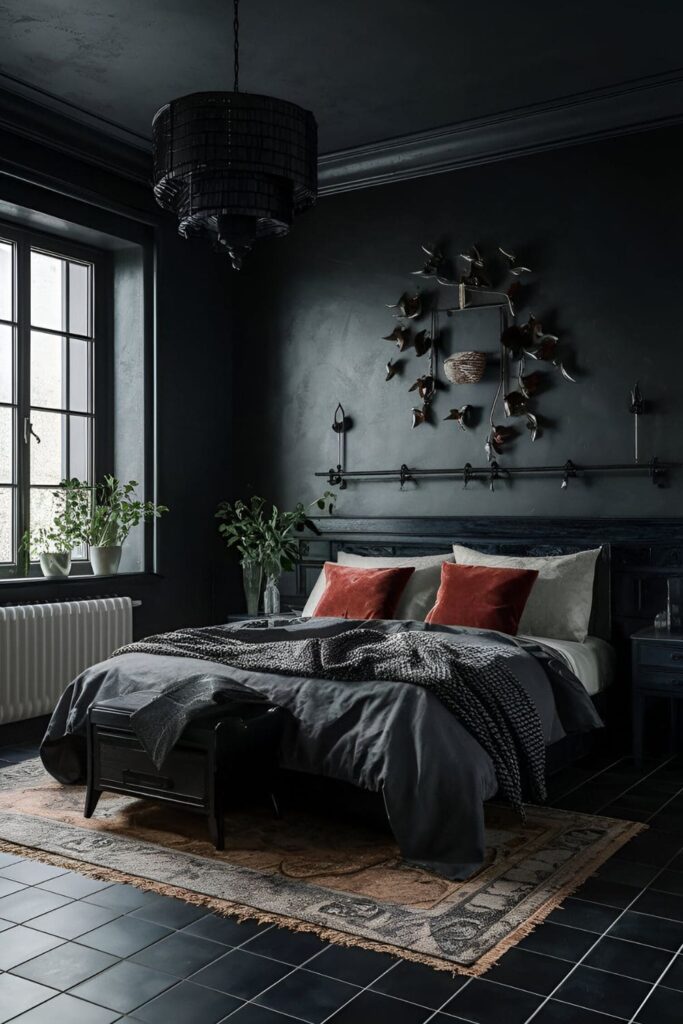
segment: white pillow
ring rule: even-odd
[[[442,562],[454,562],[453,556],[448,553],[440,555],[379,557],[358,555],[340,551],[337,558],[338,564],[363,568],[414,567],[415,571],[409,579],[399,601],[395,614],[395,619],[409,619],[423,621],[435,602],[440,582]],[[305,616],[312,616],[325,588],[325,576],[322,570],[301,613]]]
[[[509,556],[483,553],[455,544],[453,548],[456,563],[501,568],[536,569],[539,575],[532,589],[519,624],[520,634],[583,642],[587,636],[592,607],[594,579],[597,559],[601,548],[560,556]]]

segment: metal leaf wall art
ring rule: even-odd
[[[527,435],[533,443],[540,435],[539,417],[533,406],[538,394],[543,391],[547,375],[542,369],[529,369],[529,361],[546,365],[548,370],[557,370],[564,380],[575,383],[561,357],[559,336],[544,330],[542,323],[531,313],[524,324],[517,324],[515,304],[523,293],[522,280],[533,272],[511,251],[500,246],[489,260],[475,244],[463,251],[451,262],[440,247],[434,244],[422,244],[423,266],[411,272],[414,277],[434,281],[438,286],[457,289],[457,305],[439,306],[440,293],[427,294],[405,290],[396,303],[386,305],[401,322],[384,339],[395,343],[400,353],[408,355],[412,347],[417,358],[429,357],[427,368],[419,374],[408,390],[420,399],[421,405],[415,405],[410,412],[412,429],[431,421],[431,408],[439,387],[436,358],[439,341],[439,313],[449,316],[474,308],[498,308],[500,318],[499,348],[500,366],[498,385],[490,409],[485,449],[490,462],[503,453],[520,433],[514,425],[497,422],[501,412],[507,420],[523,420]],[[451,364],[461,356],[479,356],[483,367],[486,362],[486,353],[471,352],[452,355],[445,360],[448,379],[458,388],[462,382]],[[472,407],[467,404],[453,409],[442,419],[455,422],[463,431],[467,429]],[[390,360],[386,363],[385,382],[393,381],[402,370],[402,360]],[[425,327],[412,334],[409,321],[418,321],[429,312],[431,322],[429,330]],[[482,373],[468,376],[468,383],[474,383],[483,377]]]

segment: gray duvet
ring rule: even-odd
[[[291,712],[281,751],[282,767],[341,780],[382,794],[391,826],[405,861],[454,879],[466,878],[480,867],[484,856],[484,801],[496,795],[497,783],[492,761],[476,740],[430,691],[410,683],[378,681],[348,682],[249,671],[198,660],[128,652],[87,669],[66,689],[54,712],[40,751],[46,769],[61,782],[72,783],[83,779],[87,709],[92,702],[134,693],[160,693],[171,686],[209,678],[250,687]],[[478,643],[513,645],[516,651],[507,663],[537,710],[547,745],[561,739],[569,732],[588,731],[602,724],[583,686],[553,653],[537,645],[489,632],[398,621],[372,622],[378,631],[429,630],[456,644],[477,638]],[[270,641],[332,635],[360,624],[342,619],[314,619],[258,630],[258,640]],[[234,624],[236,638],[256,640],[254,628]]]

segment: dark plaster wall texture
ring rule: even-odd
[[[495,391],[497,368],[492,361],[481,384],[465,387],[443,383],[434,404],[434,424],[411,429],[409,385],[425,362],[408,353],[403,376],[384,383],[384,365],[397,350],[383,338],[395,323],[385,306],[418,281],[409,273],[420,266],[420,243],[442,239],[451,255],[476,243],[485,252],[508,246],[534,271],[519,321],[532,312],[560,337],[579,383],[564,382],[556,371],[547,370],[548,389],[534,403],[547,426],[533,445],[520,425],[520,438],[500,460],[503,465],[629,461],[633,456],[633,421],[628,411],[629,389],[638,379],[651,411],[641,421],[641,458],[683,459],[683,361],[680,269],[683,213],[679,173],[683,134],[677,127],[326,198],[298,221],[288,239],[262,244],[241,273],[237,295],[235,426],[237,471],[233,494],[254,490],[285,504],[313,497],[326,485],[312,474],[336,464],[337,439],[329,427],[338,400],[355,422],[347,438],[347,466],[358,469],[398,467],[401,463],[433,467],[485,464],[484,445],[489,404]],[[338,512],[345,515],[677,516],[681,510],[683,470],[677,471],[664,491],[637,477],[574,480],[564,492],[558,479],[524,479],[498,486],[493,494],[482,483],[423,481],[400,492],[398,482],[352,482],[340,496]],[[443,324],[441,356],[469,348],[497,352],[497,313],[464,313]],[[479,410],[479,425],[466,433],[443,418],[451,407],[467,403]]]

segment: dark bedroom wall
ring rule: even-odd
[[[348,438],[348,465],[357,468],[483,464],[487,410],[495,388],[495,367],[479,386],[443,388],[434,404],[435,424],[411,430],[409,386],[422,362],[409,355],[403,377],[384,383],[384,366],[396,348],[382,339],[394,324],[386,306],[417,281],[409,273],[420,266],[419,243],[443,238],[451,255],[476,242],[486,251],[499,244],[511,248],[536,271],[521,321],[530,310],[561,335],[578,373],[576,386],[549,372],[550,389],[537,402],[538,411],[552,424],[533,445],[523,436],[500,462],[508,465],[631,460],[633,422],[627,410],[629,389],[637,378],[654,411],[640,422],[642,455],[674,460],[683,457],[683,358],[680,275],[683,227],[680,173],[683,131],[667,129],[321,199],[317,208],[300,219],[289,239],[262,244],[239,279],[240,325],[235,341],[239,354],[235,400],[235,432],[240,441],[241,468],[234,493],[247,493],[250,487],[286,504],[313,497],[325,484],[312,474],[336,463],[336,437],[329,428],[338,400],[355,421]],[[341,514],[413,515],[430,514],[613,516],[681,515],[683,469],[675,474],[668,490],[657,490],[640,477],[574,482],[563,492],[559,480],[524,479],[491,492],[483,485],[425,481],[400,493],[398,483],[350,483],[337,505]],[[465,313],[446,324],[441,354],[472,348],[496,349],[496,313]],[[443,419],[450,407],[468,402],[480,409],[480,425],[466,434]]]
[[[236,605],[230,590],[240,585],[217,535],[214,513],[217,502],[229,492],[233,472],[231,282],[227,263],[201,241],[186,242],[178,237],[174,219],[157,211],[149,189],[117,176],[114,170],[93,169],[75,159],[7,135],[1,136],[3,157],[21,168],[21,179],[0,173],[0,203],[9,201],[114,235],[131,231],[130,216],[151,222],[137,229],[152,241],[153,288],[146,298],[144,314],[155,337],[155,353],[147,353],[147,367],[156,387],[143,389],[139,377],[142,358],[129,352],[126,362],[119,360],[116,384],[119,414],[131,400],[138,404],[144,391],[146,425],[156,433],[156,466],[149,465],[149,498],[156,482],[156,499],[171,508],[156,528],[156,573],[93,581],[0,583],[0,603],[36,600],[57,600],[112,593],[129,595],[144,602],[134,615],[136,634],[144,635],[192,623],[200,625],[219,620]],[[135,437],[119,423],[118,436],[139,447],[133,460],[117,461],[116,472],[140,479],[145,436],[139,428]],[[47,170],[54,188],[37,187],[31,178],[41,181]],[[91,201],[77,201],[73,196],[86,195]],[[136,316],[130,318],[137,337]]]

